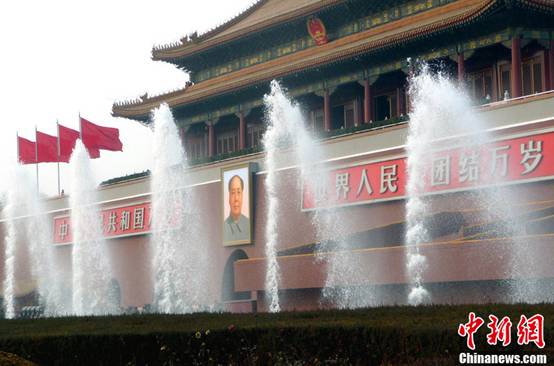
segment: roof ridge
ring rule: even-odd
[[[205,32],[202,34],[198,35],[198,40],[201,41],[214,35],[228,28],[242,20],[251,14],[258,9],[270,0],[255,0],[250,6],[243,11],[227,21],[215,27],[210,30]]]
[[[307,15],[325,8],[344,2],[349,0],[319,0],[311,4],[305,5],[292,11],[286,12],[272,19],[262,21],[248,26],[246,30],[240,30],[218,37],[218,35],[247,18],[263,6],[269,3],[272,0],[257,0],[259,1],[230,21],[223,24],[204,34],[199,36],[197,31],[180,39],[180,43],[158,47],[154,47],[152,51],[152,59],[157,60],[170,62],[169,59],[174,59],[163,54],[175,52],[181,52],[190,53],[201,52],[205,49],[219,44],[223,44],[232,41],[248,32],[257,31],[263,28],[270,27],[288,20]]]
[[[114,102],[114,106],[129,106],[138,105],[145,102],[163,98],[181,93],[186,91],[189,87],[193,85],[193,83],[189,81],[184,85],[186,86],[174,88],[170,90],[156,93],[151,95],[147,92],[142,95],[138,97]]]
[[[199,35],[197,31],[186,35],[176,42],[172,42],[156,46],[153,47],[153,51],[165,50],[200,42],[217,34],[229,28],[247,17],[270,0],[255,0],[249,7],[228,20]]]

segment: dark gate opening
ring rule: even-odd
[[[224,268],[222,286],[222,301],[249,300],[251,296],[250,291],[246,291],[240,292],[235,291],[235,281],[234,264],[237,260],[248,259],[248,257],[244,251],[239,249],[234,251],[230,256],[227,261]]]

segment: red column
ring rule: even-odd
[[[372,109],[371,98],[372,100],[371,91],[371,86],[368,79],[367,78],[364,82],[364,121],[365,123],[369,123],[372,119]]]
[[[465,63],[464,56],[463,52],[457,55],[458,78],[458,81],[461,83],[465,81]]]
[[[548,79],[550,79],[545,82],[549,84],[550,85],[546,85],[549,87],[545,89],[548,90],[553,90],[554,88],[554,40],[550,41],[550,49],[546,52],[548,52]]]
[[[243,113],[242,111],[238,113],[239,121],[239,150],[242,150],[246,148],[246,120],[245,122],[244,111]]]
[[[329,90],[325,89],[324,94],[324,127],[325,131],[330,131],[332,127],[331,118],[331,106]]]
[[[215,136],[214,125],[212,121],[208,121],[207,123],[208,129],[208,156],[211,157],[215,155]]]
[[[521,66],[521,40],[519,35],[517,35],[512,38],[511,61],[511,85],[512,93],[511,97],[514,98],[520,97],[522,94]]]

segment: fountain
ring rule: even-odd
[[[410,89],[413,110],[410,114],[409,132],[406,146],[408,174],[406,212],[407,228],[405,238],[407,249],[407,273],[412,285],[408,298],[408,303],[414,305],[431,302],[432,297],[423,284],[423,276],[428,265],[425,256],[421,253],[419,244],[431,241],[424,218],[432,211],[432,199],[424,194],[425,185],[429,178],[425,176],[432,153],[441,144],[441,140],[446,141],[449,146],[459,146],[476,152],[491,139],[486,131],[487,125],[476,112],[473,104],[464,88],[455,83],[442,73],[432,74],[427,66],[423,66],[419,74],[411,80]],[[522,281],[517,278],[533,277],[528,268],[532,268],[533,257],[540,254],[533,252],[522,237],[525,233],[525,221],[519,218],[520,213],[513,203],[517,201],[509,187],[503,187],[502,177],[494,177],[487,187],[464,193],[463,199],[474,203],[479,210],[480,220],[487,222],[497,222],[498,235],[509,241],[510,246],[505,258],[509,271],[505,277],[515,279],[508,281],[508,302],[529,302],[552,301],[551,288],[545,288],[545,284],[538,281]],[[479,156],[481,163],[485,166],[492,163]]]
[[[265,286],[271,313],[280,311],[278,290],[279,282],[279,266],[277,260],[277,251],[279,240],[279,218],[280,207],[288,197],[280,195],[280,173],[278,168],[283,162],[278,158],[289,159],[286,163],[298,165],[300,174],[299,181],[305,188],[314,193],[328,178],[325,172],[325,167],[314,163],[323,160],[322,148],[316,140],[306,128],[306,122],[299,106],[291,102],[277,81],[272,81],[270,94],[266,95],[265,100],[268,116],[268,128],[263,140],[266,154],[265,163],[267,174],[265,181],[267,200],[267,221],[265,231],[267,264]],[[315,231],[315,238],[317,242],[316,259],[325,263],[327,271],[326,283],[322,293],[322,303],[327,303],[339,308],[354,308],[377,304],[376,288],[347,285],[351,283],[359,283],[359,277],[356,268],[357,256],[350,251],[348,236],[352,231],[348,224],[348,220],[343,220],[344,211],[332,208],[323,208],[313,212],[311,221]],[[289,148],[292,156],[282,153]]]
[[[301,175],[300,183],[311,176],[309,172],[314,160],[317,161],[318,151],[313,139],[305,128],[305,122],[299,106],[291,102],[277,81],[272,81],[270,93],[263,98],[267,111],[267,129],[263,139],[263,144],[265,152],[265,165],[267,172],[265,182],[267,202],[266,216],[267,218],[265,231],[267,266],[266,271],[265,286],[268,299],[270,312],[276,312],[280,311],[278,288],[280,275],[277,259],[277,249],[279,241],[279,216],[281,200],[289,198],[279,194],[279,173],[278,168],[282,162],[279,158],[285,149],[291,149],[294,161],[287,163],[299,164]]]
[[[434,148],[433,144],[438,140],[455,136],[459,136],[457,142],[450,142],[457,145],[480,146],[486,139],[486,135],[483,131],[485,126],[474,111],[470,98],[464,90],[442,73],[432,74],[427,65],[423,65],[418,75],[411,79],[409,93],[412,103],[413,109],[410,113],[409,131],[406,145],[408,182],[406,188],[408,198],[406,202],[406,227],[405,242],[407,246],[407,274],[412,284],[412,288],[408,296],[408,303],[414,305],[431,302],[431,295],[425,288],[422,282],[424,273],[428,265],[425,256],[420,253],[419,244],[424,243],[430,240],[427,228],[423,220],[430,210],[429,198],[425,196],[426,170]],[[463,137],[471,134],[471,138]]]
[[[13,218],[6,221],[7,230],[7,234],[5,238],[5,261],[3,289],[4,307],[5,317],[11,319],[15,317],[15,303],[16,269],[16,261],[17,239],[18,235],[17,230],[17,226]],[[15,192],[10,191],[7,200],[7,204],[4,210],[4,212],[12,217],[16,216],[14,213],[15,209],[14,202],[18,202],[12,198]]]
[[[66,276],[61,269],[63,265],[63,261],[57,248],[52,243],[52,233],[50,217],[45,211],[43,201],[39,199],[36,201],[31,194],[30,199],[33,200],[32,206],[33,210],[32,216],[28,218],[28,239],[30,254],[30,261],[33,277],[36,281],[39,298],[38,302],[43,309],[45,315],[50,316],[58,316],[69,314],[71,307],[71,293],[66,289],[70,288]]]
[[[72,284],[72,314],[79,316],[112,314],[117,312],[119,304],[116,304],[115,297],[111,287],[112,273],[107,245],[103,237],[102,223],[101,223],[95,182],[88,153],[81,141],[78,140],[72,155],[70,163],[71,169],[71,191],[70,200],[72,231],[73,235],[72,264],[73,279]]]
[[[36,192],[36,187],[31,183],[32,181],[27,175],[24,169],[19,165],[14,165],[8,177],[9,183],[3,215],[6,219],[5,253],[4,282],[3,284],[5,317],[10,319],[16,317],[16,307],[15,296],[19,271],[27,248],[24,244],[27,238],[29,225],[27,219],[33,212],[32,204],[36,201],[35,195],[30,192]]]
[[[186,156],[171,111],[167,105],[163,104],[153,112],[154,134],[153,150],[154,164],[152,171],[152,221],[153,233],[151,239],[151,248],[153,261],[154,301],[155,309],[162,313],[185,313],[214,310],[215,301],[209,289],[210,279],[210,270],[208,241],[202,225],[200,203],[193,193],[193,188],[189,187]]]
[[[345,211],[337,208],[323,208],[316,211],[312,217],[312,221],[316,229],[319,245],[316,255],[316,260],[326,263],[326,278],[321,301],[323,305],[327,304],[340,309],[352,309],[378,305],[380,300],[377,287],[371,286],[359,286],[364,280],[358,270],[361,265],[358,254],[353,252],[350,241],[350,236],[353,230],[350,226],[350,222],[345,215]],[[318,180],[322,181],[329,178],[318,177]],[[312,188],[317,182],[312,181]]]
[[[48,215],[44,214],[42,203],[37,194],[34,178],[29,175],[23,166],[15,165],[10,170],[8,177],[9,186],[4,213],[7,234],[5,240],[5,276],[4,285],[5,313],[8,318],[16,317],[15,290],[21,277],[27,277],[26,282],[33,281],[37,286],[38,303],[43,307],[45,313],[49,315],[61,314],[65,312],[63,305],[67,296],[62,290],[61,279],[57,270],[57,257],[55,248],[51,246],[51,233]]]

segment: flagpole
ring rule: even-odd
[[[56,121],[57,127],[57,164],[58,184],[58,194],[60,197],[61,193],[60,176],[60,153],[61,155],[60,148],[60,137],[59,124],[58,120]]]
[[[39,195],[39,180],[38,153],[38,147],[37,128],[35,124],[35,156],[36,172],[37,190],[37,195]]]

